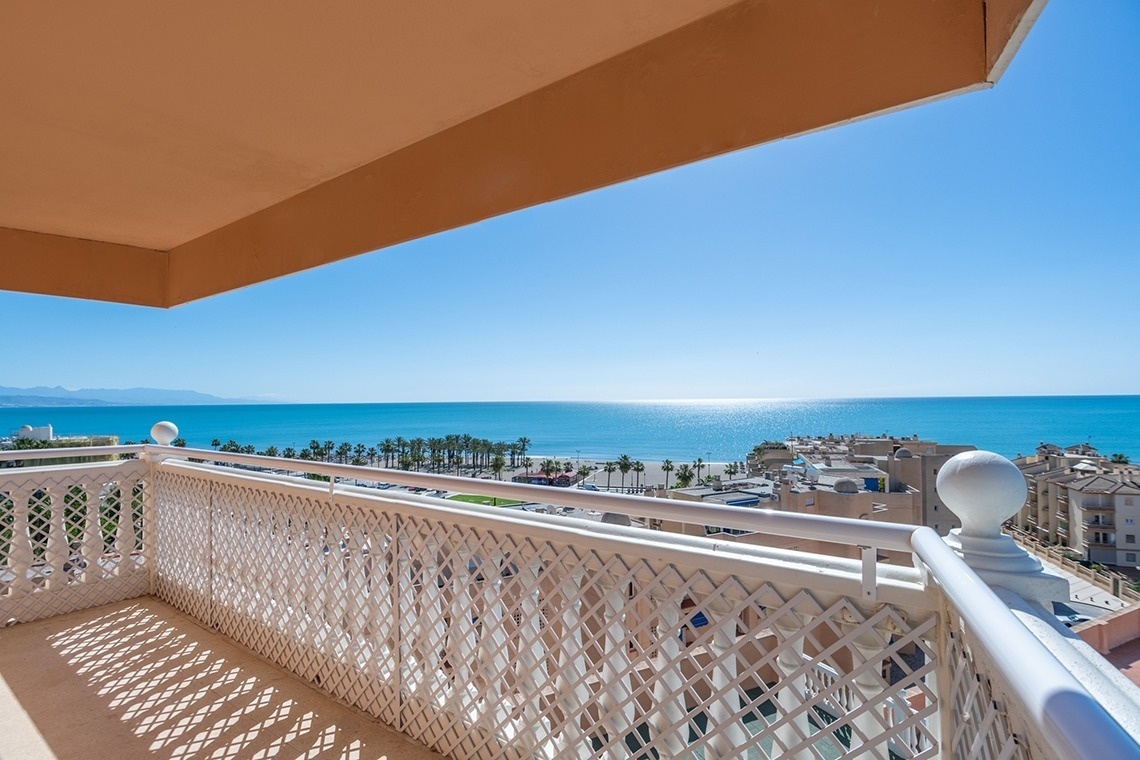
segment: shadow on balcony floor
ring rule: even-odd
[[[101,758],[215,758],[222,760],[281,757],[424,760],[440,756],[367,717],[346,708],[156,599],[143,598],[0,630],[0,759],[46,758],[95,760]]]

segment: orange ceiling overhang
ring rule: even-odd
[[[141,0],[47,3],[0,0],[0,289],[160,306],[171,306],[737,149],[992,85],[1000,75],[1044,5],[1044,0],[512,0],[318,3],[261,0],[154,3]]]

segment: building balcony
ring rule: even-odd
[[[154,446],[52,452],[54,456],[125,454],[134,459],[0,470],[0,615],[15,625],[0,632],[0,696],[7,699],[5,742],[42,743],[57,757],[125,756],[317,755],[482,758],[1126,757],[1140,754],[1137,697],[1088,678],[1079,683],[1065,664],[1081,651],[1069,635],[1030,613],[1033,605],[1005,589],[996,594],[929,528],[705,504],[700,518],[731,529],[855,548],[854,559],[489,507],[346,484],[356,480],[469,492],[469,479]],[[483,494],[677,522],[692,517],[684,502],[478,480]],[[904,552],[912,562],[895,566],[877,561],[882,552]],[[31,458],[9,451],[0,462]]]

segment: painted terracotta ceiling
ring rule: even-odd
[[[0,288],[160,306],[174,305],[736,149],[993,84],[1044,4],[1033,0],[672,0],[512,0],[322,3],[257,0],[174,4],[123,0],[47,3],[0,0]]]

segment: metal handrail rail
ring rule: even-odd
[[[987,656],[990,665],[1000,672],[1011,693],[1045,734],[1046,744],[1054,749],[1060,757],[1088,758],[1135,757],[1140,750],[1135,742],[1088,691],[1011,612],[1006,604],[974,573],[936,532],[926,526],[914,529],[912,540],[915,555],[931,570],[931,575],[968,627],[970,634]]]
[[[146,446],[141,444],[132,445],[75,447],[42,449],[0,450],[0,462],[9,461],[46,460],[81,457],[97,457],[102,456],[139,454],[145,450]]]

